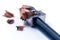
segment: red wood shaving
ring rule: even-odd
[[[24,27],[25,26],[16,26],[17,28],[17,30],[23,31]]]
[[[12,19],[8,19],[7,22],[9,24],[13,24],[14,22],[14,20]]]
[[[10,18],[11,18],[15,16],[11,13],[7,11],[6,12],[4,15],[5,17]]]

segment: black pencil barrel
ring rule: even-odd
[[[33,17],[33,22],[34,26],[36,26],[39,30],[43,31],[44,34],[52,40],[60,40],[60,35],[56,32],[48,25],[42,20],[40,18],[36,17],[34,19]]]

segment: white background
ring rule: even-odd
[[[20,19],[19,15],[20,17],[19,12],[19,8],[23,5],[30,5],[34,7],[38,10],[42,10],[45,14],[46,12],[46,21],[51,27],[52,28],[57,32],[60,34],[60,0],[0,0],[0,40],[50,40],[48,38],[43,35],[45,34],[43,34],[39,31],[36,29],[31,28],[29,27],[25,27],[23,31],[21,32],[22,31],[17,31],[16,26],[19,25],[23,25],[22,20],[20,20]],[[5,11],[6,10],[7,10],[13,13],[15,17],[11,18],[12,19],[16,20],[15,21],[15,23],[11,25],[10,25],[6,22],[8,18],[3,17],[2,15],[4,15]]]

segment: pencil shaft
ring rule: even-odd
[[[40,18],[36,17],[34,18],[33,19],[33,24],[40,30],[48,37],[52,40],[60,40],[60,35],[56,32],[48,25],[42,20]]]

